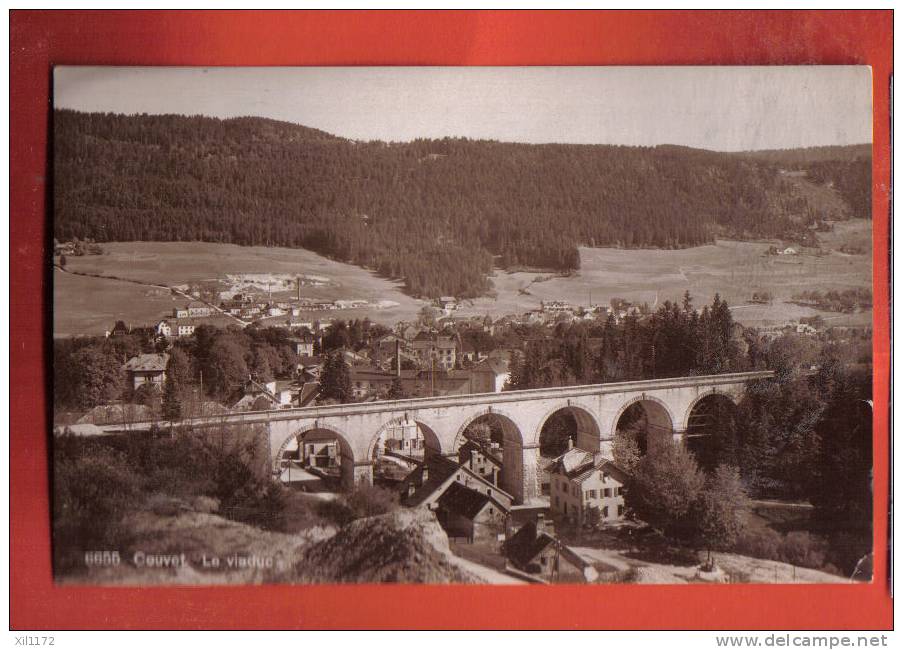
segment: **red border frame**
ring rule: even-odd
[[[130,588],[56,587],[51,581],[48,509],[46,391],[45,260],[47,134],[51,64],[190,65],[382,65],[869,64],[874,70],[874,186],[875,540],[887,539],[889,364],[889,81],[892,70],[892,10],[878,11],[622,11],[618,12],[388,11],[245,12],[227,11],[12,11],[10,15],[10,124],[11,502],[11,628],[18,629],[388,628],[398,624],[386,617],[382,606],[389,598],[407,626],[422,628],[890,629],[892,622],[891,602],[886,589],[887,553],[884,543],[876,544],[874,584],[829,586],[552,586],[548,587],[380,586]]]

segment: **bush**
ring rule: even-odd
[[[398,507],[399,502],[397,494],[391,490],[377,486],[365,484],[359,486],[353,491],[334,500],[323,502],[318,508],[318,514],[322,517],[342,526],[357,519],[385,514],[394,510]]]
[[[819,569],[825,566],[828,548],[827,543],[824,539],[805,532],[796,531],[788,534],[783,540],[779,550],[780,560],[798,566]]]
[[[57,572],[83,566],[83,552],[95,550],[118,550],[128,537],[121,523],[123,515],[137,507],[141,499],[141,479],[131,472],[124,458],[113,450],[91,447],[92,455],[73,455],[74,446],[64,444],[62,452],[54,455],[53,528],[54,562]]]
[[[826,539],[807,532],[799,531],[792,532],[783,536],[769,527],[751,530],[747,529],[741,534],[732,550],[737,553],[754,557],[788,563],[796,566],[836,572],[837,568],[828,562],[830,549]]]
[[[770,528],[745,529],[740,535],[733,548],[734,552],[753,557],[777,560],[780,556],[779,550],[782,543],[782,535]]]

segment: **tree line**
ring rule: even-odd
[[[694,308],[692,298],[687,291],[681,304],[666,301],[648,317],[642,317],[638,310],[633,310],[618,323],[612,313],[603,321],[558,324],[550,337],[526,340],[524,356],[516,355],[512,361],[508,388],[512,390],[678,376],[710,374],[746,370],[753,362],[742,350],[747,345],[743,328],[734,323],[728,304],[716,294],[711,304],[700,310]]]
[[[744,238],[778,237],[801,242],[811,235],[808,227],[820,219],[819,209],[781,176],[777,162],[674,146],[535,145],[449,138],[396,143],[350,141],[297,125],[256,118],[222,120],[197,116],[89,114],[57,109],[54,114],[54,235],[61,240],[93,238],[99,242],[140,240],[225,242],[246,245],[301,247],[377,271],[385,277],[402,279],[411,295],[472,297],[488,292],[491,268],[543,267],[563,271],[579,268],[578,245],[676,248],[711,243],[717,235]],[[824,162],[815,179],[837,185],[845,198],[859,202],[871,189],[862,174],[843,175]]]

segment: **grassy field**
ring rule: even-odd
[[[697,307],[709,302],[717,291],[733,307],[735,319],[749,325],[776,324],[820,313],[832,324],[868,324],[871,320],[871,312],[848,315],[825,312],[782,302],[804,289],[839,289],[871,286],[871,255],[846,255],[837,251],[844,243],[863,245],[870,251],[870,221],[857,220],[837,224],[834,232],[821,237],[823,256],[808,251],[796,256],[769,256],[764,254],[770,244],[719,240],[716,244],[679,250],[623,250],[607,248],[581,248],[581,270],[573,276],[559,277],[537,272],[497,273],[493,278],[497,296],[471,301],[461,313],[500,315],[539,307],[541,300],[564,300],[576,305],[607,304],[615,296],[654,306],[666,300],[679,301],[687,289],[694,296]],[[770,291],[775,298],[771,305],[749,305],[753,291]],[[550,278],[536,283],[536,278]]]
[[[565,300],[577,305],[608,304],[612,296],[657,305],[666,300],[679,301],[685,290],[691,291],[698,306],[709,302],[717,291],[728,301],[737,320],[748,325],[773,325],[820,313],[831,325],[869,324],[871,312],[848,315],[824,312],[784,302],[802,290],[866,287],[871,285],[871,254],[854,255],[838,252],[845,243],[870,250],[871,221],[854,220],[835,224],[834,232],[819,234],[823,255],[808,251],[796,256],[765,256],[769,244],[719,240],[717,244],[681,250],[624,250],[605,248],[582,248],[580,272],[565,278],[539,272],[496,272],[492,278],[496,295],[467,302],[459,313],[498,316],[538,308],[541,300]],[[360,299],[374,303],[383,299],[397,304],[381,309],[368,308],[306,313],[308,317],[364,318],[388,324],[401,320],[415,320],[424,302],[403,294],[400,283],[383,279],[366,270],[299,249],[244,247],[226,244],[133,242],[104,244],[104,255],[68,258],[67,269],[116,276],[171,286],[224,278],[226,274],[285,273],[314,275],[329,279],[325,286],[303,288],[304,296],[321,300]],[[75,276],[57,271],[54,275],[54,335],[101,334],[119,318],[135,325],[152,323],[184,300],[162,291],[118,281]],[[770,291],[775,299],[771,305],[749,304],[753,291]],[[273,296],[287,297],[290,291]]]
[[[122,242],[104,244],[104,255],[67,258],[67,268],[73,271],[102,274],[172,286],[223,278],[227,274],[254,273],[294,273],[321,276],[330,280],[326,287],[303,287],[304,297],[326,300],[345,299],[390,300],[398,305],[382,309],[309,312],[310,317],[370,318],[376,322],[390,323],[415,317],[424,303],[402,293],[400,283],[389,281],[358,267],[333,261],[307,250],[259,247],[244,247],[228,244],[194,243]],[[119,318],[135,325],[153,323],[174,306],[184,304],[186,300],[145,287],[124,282],[75,276],[57,271],[54,275],[54,335],[101,334]]]

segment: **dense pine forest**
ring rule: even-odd
[[[259,118],[218,119],[202,117],[95,114],[59,110],[54,113],[54,235],[59,239],[202,241],[306,248],[339,260],[373,269],[389,278],[403,278],[408,292],[418,296],[455,295],[469,298],[487,292],[491,268],[537,267],[568,271],[579,268],[578,245],[675,248],[711,243],[715,237],[776,238],[804,243],[812,241],[812,227],[825,218],[869,217],[871,152],[867,146],[730,154],[671,146],[535,145],[449,138],[398,143],[350,141],[302,126]],[[804,185],[833,187],[845,207],[842,214],[826,214]]]

